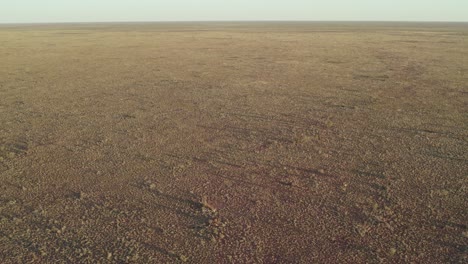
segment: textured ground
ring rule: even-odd
[[[171,262],[206,263],[466,263],[468,242],[468,24],[429,24],[251,23],[191,24],[160,24],[2,25],[0,32],[0,263],[160,263]]]

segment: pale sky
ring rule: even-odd
[[[290,20],[361,21],[468,21],[468,0],[0,0],[0,23],[63,22],[98,22],[121,21],[178,21],[263,20]]]

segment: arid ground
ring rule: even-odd
[[[6,263],[435,263],[467,263],[468,240],[468,24],[379,23],[168,23],[0,25],[0,263]]]

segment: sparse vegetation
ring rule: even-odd
[[[468,78],[467,24],[430,24],[262,22],[258,23],[168,23],[33,25],[0,25],[0,263],[381,263],[465,263],[467,242],[466,177],[468,159],[466,85]]]

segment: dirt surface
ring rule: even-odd
[[[468,24],[340,23],[142,23],[134,24],[0,25],[0,263],[9,263],[410,263],[466,263],[468,242],[467,218],[468,128]]]

